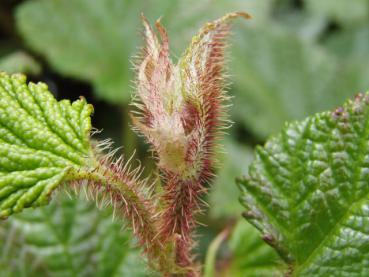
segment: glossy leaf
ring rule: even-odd
[[[45,84],[41,83],[36,84],[32,83],[26,84],[26,78],[22,75],[14,75],[10,76],[4,73],[0,73],[0,217],[4,218],[15,212],[20,212],[23,208],[40,206],[47,203],[53,190],[61,183],[66,176],[69,169],[84,167],[88,165],[91,153],[90,140],[91,123],[90,118],[93,108],[83,98],[72,103],[66,100],[56,101]]]
[[[247,208],[245,215],[263,234],[263,238],[278,251],[291,268],[292,276],[365,276],[369,274],[369,239],[369,203],[368,198],[369,188],[368,184],[369,164],[369,94],[360,94],[353,100],[347,101],[344,105],[332,112],[319,113],[300,122],[294,122],[286,125],[280,133],[268,140],[264,147],[257,147],[255,161],[251,164],[248,175],[238,181],[239,185],[243,192],[242,201]]]

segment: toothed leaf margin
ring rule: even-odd
[[[369,274],[369,239],[369,201],[368,197],[369,153],[369,93],[357,95],[354,100],[350,100],[332,112],[319,113],[303,121],[287,124],[279,134],[269,139],[265,146],[257,148],[255,160],[250,167],[248,176],[239,180],[238,183],[243,193],[242,200],[247,209],[245,217],[263,233],[264,240],[275,247],[291,268],[292,276],[365,276]]]
[[[43,83],[26,83],[26,76],[19,74],[9,75],[0,72],[0,218],[5,218],[14,213],[19,212],[28,207],[34,207],[47,204],[52,192],[67,176],[69,170],[78,169],[88,166],[89,159],[92,155],[89,139],[90,138],[91,122],[90,118],[93,108],[82,98],[72,103],[67,100],[57,101],[49,91],[47,85]]]

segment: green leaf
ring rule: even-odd
[[[176,22],[182,17],[177,12],[181,6],[178,1],[144,1],[110,0],[103,1],[97,0],[76,0],[72,1],[54,0],[38,0],[27,2],[19,7],[17,14],[17,22],[18,28],[30,47],[47,58],[50,63],[56,70],[65,75],[92,82],[97,96],[112,103],[127,102],[130,98],[132,74],[132,66],[130,62],[132,56],[138,53],[137,47],[141,44],[139,31],[141,27],[140,13],[145,12],[151,19],[155,20],[164,14],[171,13],[177,17]],[[194,5],[195,16],[198,12],[195,7],[203,9],[203,1],[191,1]],[[182,25],[176,27],[179,36]],[[186,19],[192,24],[191,20],[194,16]]]
[[[41,73],[41,67],[33,57],[22,51],[16,51],[11,53],[0,58],[0,71],[4,71],[10,73],[24,73],[24,74],[28,73],[30,74],[37,75]]]
[[[337,73],[335,88],[338,93],[341,93],[346,90],[358,91],[365,91],[369,86],[369,81],[368,77],[369,71],[369,65],[361,61],[366,60],[369,54],[369,36],[368,23],[354,28],[348,28],[331,36],[325,41],[325,45],[340,61],[339,67],[340,69]]]
[[[220,155],[219,160],[219,164],[221,164],[215,177],[214,181],[211,186],[208,196],[209,208],[210,215],[214,218],[230,218],[228,217],[238,218],[242,211],[242,207],[238,201],[239,196],[239,192],[236,186],[233,185],[235,177],[241,175],[245,167],[246,167],[251,163],[253,156],[253,152],[251,148],[243,146],[234,141],[225,141],[225,152]]]
[[[133,12],[137,7],[129,1],[111,0],[104,1],[90,0],[61,1],[57,0],[29,1],[19,7],[17,14],[17,26],[31,48],[45,56],[52,66],[66,76],[72,76],[82,80],[92,81],[98,94],[108,100],[116,101],[129,98],[128,83],[131,76],[127,71],[131,68],[128,58],[134,49],[134,45],[139,45],[134,37],[136,26],[134,18],[139,11]]]
[[[234,228],[227,244],[231,253],[232,257],[224,272],[224,276],[231,276],[238,277],[245,276],[249,277],[274,276],[274,277],[283,276],[282,271],[282,264],[276,252],[260,238],[256,229],[244,220],[238,222]]]
[[[360,25],[354,27],[346,28],[340,32],[334,33],[330,36],[324,41],[324,45],[334,54],[338,57],[342,57],[342,60],[348,60],[355,59],[356,62],[362,58],[367,56],[369,52],[368,48],[369,40],[369,29],[368,31],[369,24],[368,23]]]
[[[321,17],[327,20],[333,20],[338,23],[347,24],[351,24],[366,20],[368,17],[368,13],[369,5],[368,1],[364,0],[347,1],[345,0],[323,0],[325,1],[317,0],[306,0],[306,7],[308,11],[312,15],[317,17]]]
[[[91,124],[90,116],[93,109],[83,98],[72,103],[67,100],[56,101],[45,84],[41,83],[36,84],[32,83],[26,84],[26,78],[22,75],[14,75],[10,76],[4,73],[0,73],[0,217],[4,218],[15,212],[20,212],[23,208],[43,205],[47,203],[52,192],[64,179],[70,169],[88,166],[91,156],[90,136]]]
[[[236,1],[216,0],[216,4],[207,0],[189,0],[185,1],[177,0],[166,1],[158,0],[104,0],[76,0],[72,1],[56,0],[32,0],[20,5],[16,15],[18,29],[28,45],[35,51],[46,58],[49,63],[61,74],[92,82],[98,97],[113,103],[123,103],[130,100],[133,75],[130,61],[134,55],[138,55],[138,46],[142,44],[139,31],[143,28],[139,18],[142,11],[152,22],[162,16],[163,24],[168,27],[168,31],[171,42],[171,48],[176,50],[173,55],[178,56],[184,50],[183,45],[188,45],[193,33],[207,20],[212,20],[227,12],[240,11],[255,12],[256,21],[262,20],[270,4],[274,0],[262,1],[253,0],[247,1]]]
[[[34,211],[27,211],[0,223],[0,263],[2,271],[9,272],[5,276],[13,277],[18,276],[96,276],[100,277],[109,276],[156,276],[147,271],[144,262],[137,249],[133,248],[134,242],[129,234],[121,229],[122,222],[113,222],[111,217],[112,212],[109,208],[99,212],[94,206],[80,199],[71,200],[64,197],[59,197],[46,207],[40,208]]]
[[[265,146],[257,148],[255,160],[250,167],[248,176],[238,181],[239,185],[243,192],[242,201],[247,209],[246,216],[263,234],[264,239],[274,247],[291,267],[294,276],[367,276],[369,272],[369,214],[368,185],[369,163],[369,94],[360,94],[353,100],[347,101],[342,108],[338,108],[332,112],[323,112],[299,122],[288,123],[279,134],[269,139]]]
[[[236,96],[234,115],[237,120],[247,126],[255,134],[262,139],[266,138],[269,134],[279,130],[285,121],[301,119],[313,113],[331,109],[352,95],[351,90],[336,92],[334,85],[337,81],[337,71],[341,70],[334,56],[331,55],[323,48],[305,41],[295,34],[277,26],[272,25],[267,27],[258,27],[244,30],[237,38],[233,49],[234,55],[232,66],[234,78],[234,92]]]

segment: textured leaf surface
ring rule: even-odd
[[[275,251],[260,238],[257,230],[246,221],[242,220],[237,223],[231,235],[227,244],[231,252],[231,260],[222,274],[222,276],[229,276],[239,277],[243,276],[252,277],[260,277],[262,276],[267,277],[271,276],[275,277],[279,276],[283,276],[282,271],[282,264]]]
[[[27,211],[0,223],[0,263],[2,271],[2,276],[10,277],[21,276],[97,276],[101,277],[108,276],[156,276],[147,272],[143,259],[140,255],[138,250],[133,248],[132,237],[125,231],[121,231],[122,222],[112,222],[111,210],[98,211],[93,204],[89,204],[81,199],[72,200],[58,197],[56,201],[45,207],[40,208],[34,211]]]
[[[39,206],[47,203],[51,193],[60,183],[66,175],[68,169],[74,167],[82,167],[86,166],[91,152],[89,138],[91,126],[90,115],[93,109],[83,98],[72,103],[66,100],[57,102],[49,91],[46,85],[41,83],[37,84],[31,83],[27,85],[25,75],[14,75],[10,76],[0,72],[0,217],[6,217],[15,212],[20,212],[23,208]]]
[[[271,138],[264,147],[258,147],[255,160],[250,167],[249,175],[238,182],[243,192],[242,201],[248,210],[246,214],[250,222],[260,229],[265,240],[275,247],[286,261],[291,264],[295,276],[367,276],[369,272],[369,202],[368,198],[369,152],[369,94],[360,94],[353,100],[348,101],[342,108],[338,108],[334,111],[321,113],[300,122],[296,122],[286,125],[278,135]]]

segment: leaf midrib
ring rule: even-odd
[[[354,197],[351,203],[347,208],[347,209],[336,223],[328,232],[317,246],[309,255],[305,260],[299,267],[299,268],[296,272],[297,276],[298,276],[297,272],[301,272],[303,270],[308,266],[310,261],[314,259],[315,257],[321,253],[321,250],[327,240],[329,240],[332,236],[337,231],[339,227],[351,214],[352,209],[357,205],[361,204],[363,201],[367,200],[369,193],[365,193],[362,197],[358,198]],[[365,119],[364,126],[362,134],[358,134],[359,138],[357,153],[357,158],[352,160],[356,161],[354,166],[355,170],[354,178],[353,182],[353,186],[357,188],[358,179],[362,165],[363,161],[366,155],[366,149],[367,151],[366,143],[369,131],[369,125],[368,108],[362,115]]]
[[[325,236],[324,238],[305,260],[302,264],[299,265],[298,269],[295,273],[295,276],[299,276],[298,272],[299,273],[308,266],[310,261],[318,255],[322,251],[320,251],[324,245],[326,241],[330,239],[332,234],[336,232],[339,227],[351,214],[352,209],[357,205],[358,206],[362,204],[362,202],[367,201],[369,194],[369,193],[363,196],[359,201],[355,201],[349,206],[347,210],[341,217],[337,222]]]

